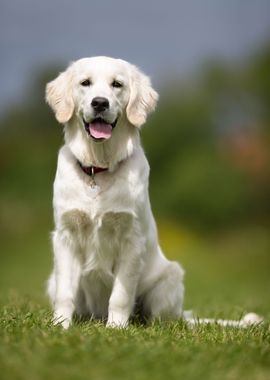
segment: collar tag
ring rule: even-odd
[[[90,184],[91,188],[95,188],[97,185],[94,178],[95,174],[95,170],[93,166],[91,166],[90,173],[91,178],[91,182]]]
[[[97,185],[95,179],[95,175],[101,172],[108,171],[108,168],[103,168],[92,166],[83,166],[78,160],[78,164],[84,173],[91,177],[90,186],[93,189],[97,187]]]

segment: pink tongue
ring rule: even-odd
[[[90,128],[90,132],[93,137],[97,139],[106,139],[106,140],[110,138],[112,133],[112,127],[110,124],[97,122],[98,123],[90,123],[89,128]]]

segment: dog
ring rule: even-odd
[[[151,209],[148,192],[149,172],[149,165],[140,142],[140,130],[150,113],[154,111],[158,98],[157,92],[153,89],[150,79],[135,66],[123,60],[106,57],[93,57],[81,59],[73,63],[54,80],[46,85],[46,100],[54,112],[58,122],[64,125],[64,146],[60,149],[54,186],[53,202],[55,229],[52,235],[54,258],[54,268],[48,282],[48,292],[54,311],[54,322],[68,329],[74,314],[81,316],[90,316],[107,321],[106,325],[112,327],[125,327],[139,304],[143,318],[150,320],[157,318],[164,320],[176,319],[181,316],[184,294],[183,278],[184,272],[180,265],[167,259],[159,246],[156,224]]]
[[[225,326],[236,326],[243,327],[263,321],[257,314],[249,313],[239,321],[194,318],[190,312],[183,312],[184,287],[183,283],[184,271],[180,265],[167,259],[159,246],[157,229],[151,209],[148,192],[149,172],[149,165],[140,142],[140,129],[156,106],[158,95],[151,85],[150,79],[135,66],[123,60],[106,57],[94,57],[81,59],[73,63],[54,80],[46,85],[46,100],[55,113],[57,121],[64,125],[64,146],[60,149],[54,186],[53,207],[54,211],[55,229],[52,235],[54,258],[54,269],[48,281],[48,294],[54,309],[53,321],[67,329],[71,324],[73,315],[96,318],[106,321],[108,327],[122,328],[127,326],[134,312],[138,309],[145,320],[172,320],[183,317],[191,327],[199,323],[215,323]]]

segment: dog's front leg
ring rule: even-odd
[[[116,273],[113,288],[109,302],[109,309],[108,316],[107,327],[125,327],[128,325],[128,321],[133,309],[135,301],[136,290],[141,268],[141,259],[139,254],[131,249],[125,252],[120,259],[120,263]]]
[[[71,322],[75,306],[75,298],[78,290],[79,280],[80,282],[81,267],[78,256],[71,238],[68,234],[63,236],[63,234],[56,231],[53,236],[54,259],[55,293],[53,297],[54,311],[54,323],[56,324],[60,323],[66,329],[68,328]]]

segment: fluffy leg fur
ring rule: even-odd
[[[151,319],[157,319],[167,320],[176,319],[180,317],[182,313],[182,306],[184,297],[184,293],[183,278],[184,272],[178,264],[174,262],[168,262],[168,264],[152,287],[145,295],[143,298],[143,313]]]

